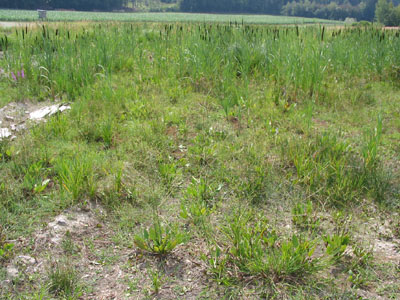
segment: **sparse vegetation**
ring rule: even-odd
[[[0,292],[6,298],[96,297],[137,298],[151,297],[220,299],[224,296],[234,299],[311,299],[399,297],[398,267],[400,179],[398,167],[399,163],[400,94],[398,78],[400,39],[398,30],[385,31],[373,26],[330,27],[270,26],[233,23],[68,23],[0,30],[0,84],[7,92],[0,95],[2,126],[8,126],[10,103],[69,102],[71,110],[50,117],[0,141],[0,250],[1,278],[9,276],[7,266],[16,266],[24,271]],[[48,273],[29,265],[33,259],[49,269]],[[67,256],[68,264],[50,262]],[[62,211],[71,218],[58,218],[50,223]]]

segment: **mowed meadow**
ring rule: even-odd
[[[400,257],[399,175],[400,149],[400,31],[373,27],[277,26],[253,25],[237,23],[57,23],[40,26],[0,29],[0,108],[15,103],[69,102],[71,110],[30,126],[14,138],[0,140],[0,295],[6,299],[113,299],[359,299],[398,299],[400,295],[399,269]],[[61,231],[72,220],[84,220],[76,226]],[[18,274],[10,275],[12,266]]]
[[[253,24],[314,24],[318,23],[333,24],[344,24],[340,21],[312,18],[282,16],[266,15],[232,14],[191,13],[171,12],[137,12],[133,13],[117,12],[93,12],[71,11],[47,11],[47,16],[46,20],[51,22],[62,21],[100,21],[139,22],[226,22],[241,22]],[[0,9],[0,21],[12,21],[16,22],[25,21],[29,21],[34,22],[38,20],[38,12],[33,10],[12,10]]]

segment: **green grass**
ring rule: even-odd
[[[67,234],[50,255],[67,254],[76,270],[57,268],[47,274],[38,273],[28,281],[22,280],[3,292],[14,297],[40,291],[45,281],[53,295],[86,293],[77,280],[93,267],[100,274],[118,274],[121,283],[130,282],[131,298],[184,294],[179,297],[220,299],[222,294],[232,298],[333,299],[358,299],[362,292],[398,299],[400,288],[395,279],[398,273],[396,254],[376,251],[372,246],[378,242],[397,246],[400,201],[399,146],[400,92],[398,79],[400,40],[398,31],[383,31],[379,28],[339,28],[200,23],[183,24],[129,23],[64,24],[50,23],[42,27],[0,30],[0,46],[5,55],[0,64],[6,75],[24,68],[25,78],[0,77],[0,83],[8,92],[0,97],[0,102],[58,100],[71,102],[72,109],[33,127],[15,140],[0,142],[0,218],[4,242],[27,236],[35,239],[34,233],[63,209],[78,206],[85,212],[88,202],[100,204],[105,213],[79,235]],[[16,242],[3,265],[22,250]],[[89,285],[93,287],[107,283],[94,276]],[[46,261],[45,255],[32,247],[33,254]],[[118,263],[118,270],[111,271],[106,268]],[[195,285],[191,290],[183,290],[189,283]]]
[[[62,262],[56,262],[52,268],[48,273],[48,288],[51,293],[57,296],[64,297],[68,299],[78,299],[80,291],[78,275],[74,269],[66,263]]]
[[[98,12],[84,12],[62,11],[47,11],[48,21],[114,21],[137,22],[226,22],[234,22],[252,24],[313,24],[317,23],[326,24],[342,24],[343,22],[337,21],[318,19],[295,17],[264,15],[236,15],[214,14],[177,13],[120,13]],[[38,15],[36,11],[18,10],[0,10],[0,21],[38,21]]]

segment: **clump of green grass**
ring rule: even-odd
[[[72,298],[70,297],[79,298],[82,294],[82,289],[79,283],[80,281],[77,273],[73,266],[65,263],[55,263],[49,271],[48,274],[48,288],[50,292],[57,296]]]
[[[348,235],[337,235],[335,234],[331,236],[329,235],[324,236],[323,239],[325,243],[326,249],[326,253],[331,256],[336,260],[340,258],[344,253],[346,249],[350,242],[350,239]]]
[[[265,167],[261,166],[254,166],[250,170],[246,170],[246,176],[241,177],[242,181],[239,184],[238,189],[238,193],[241,198],[247,199],[250,203],[255,204],[262,204],[268,198],[268,194],[271,190],[271,181],[269,176],[268,171]]]
[[[94,169],[94,162],[93,158],[89,155],[80,154],[82,155],[77,155],[71,158],[64,157],[64,158],[57,161],[55,165],[55,168],[59,182],[61,187],[65,192],[71,196],[72,200],[77,200],[81,197],[88,196],[93,198],[96,192],[96,183]]]
[[[111,119],[107,119],[100,127],[100,132],[101,138],[104,144],[104,147],[107,149],[111,148],[113,141],[113,126],[114,128],[113,122]]]
[[[23,183],[23,187],[26,191],[28,193],[39,193],[43,191],[46,187],[49,181],[50,180],[46,179],[46,175],[49,173],[49,169],[47,163],[43,161],[39,161],[37,162],[32,164],[26,169]]]
[[[295,182],[300,183],[310,189],[310,193],[321,193],[326,197],[326,201],[335,204],[342,204],[353,200],[362,190],[366,183],[363,178],[360,160],[353,151],[350,145],[337,139],[335,135],[326,134],[321,136],[316,137],[314,141],[302,141],[302,140],[291,142],[291,145],[282,149],[282,153],[293,166],[296,177]]]
[[[205,234],[210,233],[212,230],[209,223],[209,217],[215,210],[217,206],[217,199],[219,187],[215,187],[214,185],[210,185],[208,181],[202,178],[198,180],[193,178],[191,183],[187,188],[184,194],[184,197],[181,202],[180,210],[180,217],[201,228]]]
[[[169,163],[161,162],[159,164],[159,171],[163,181],[166,186],[168,190],[172,192],[174,187],[174,182],[179,176],[180,170],[177,165],[173,162]]]
[[[153,290],[153,294],[158,295],[161,288],[164,282],[165,278],[161,273],[161,272],[157,270],[155,271],[149,271],[149,274],[151,279]]]
[[[301,229],[304,229],[309,230],[312,232],[318,230],[319,224],[320,226],[320,221],[316,215],[314,210],[312,201],[308,201],[306,204],[300,203],[295,204],[292,209],[292,223],[297,227]]]

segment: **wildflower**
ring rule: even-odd
[[[15,72],[11,72],[11,75],[14,81],[17,81],[17,78],[15,74],[13,73]]]
[[[25,76],[24,69],[22,69],[21,72],[21,78],[23,78],[24,80]]]

